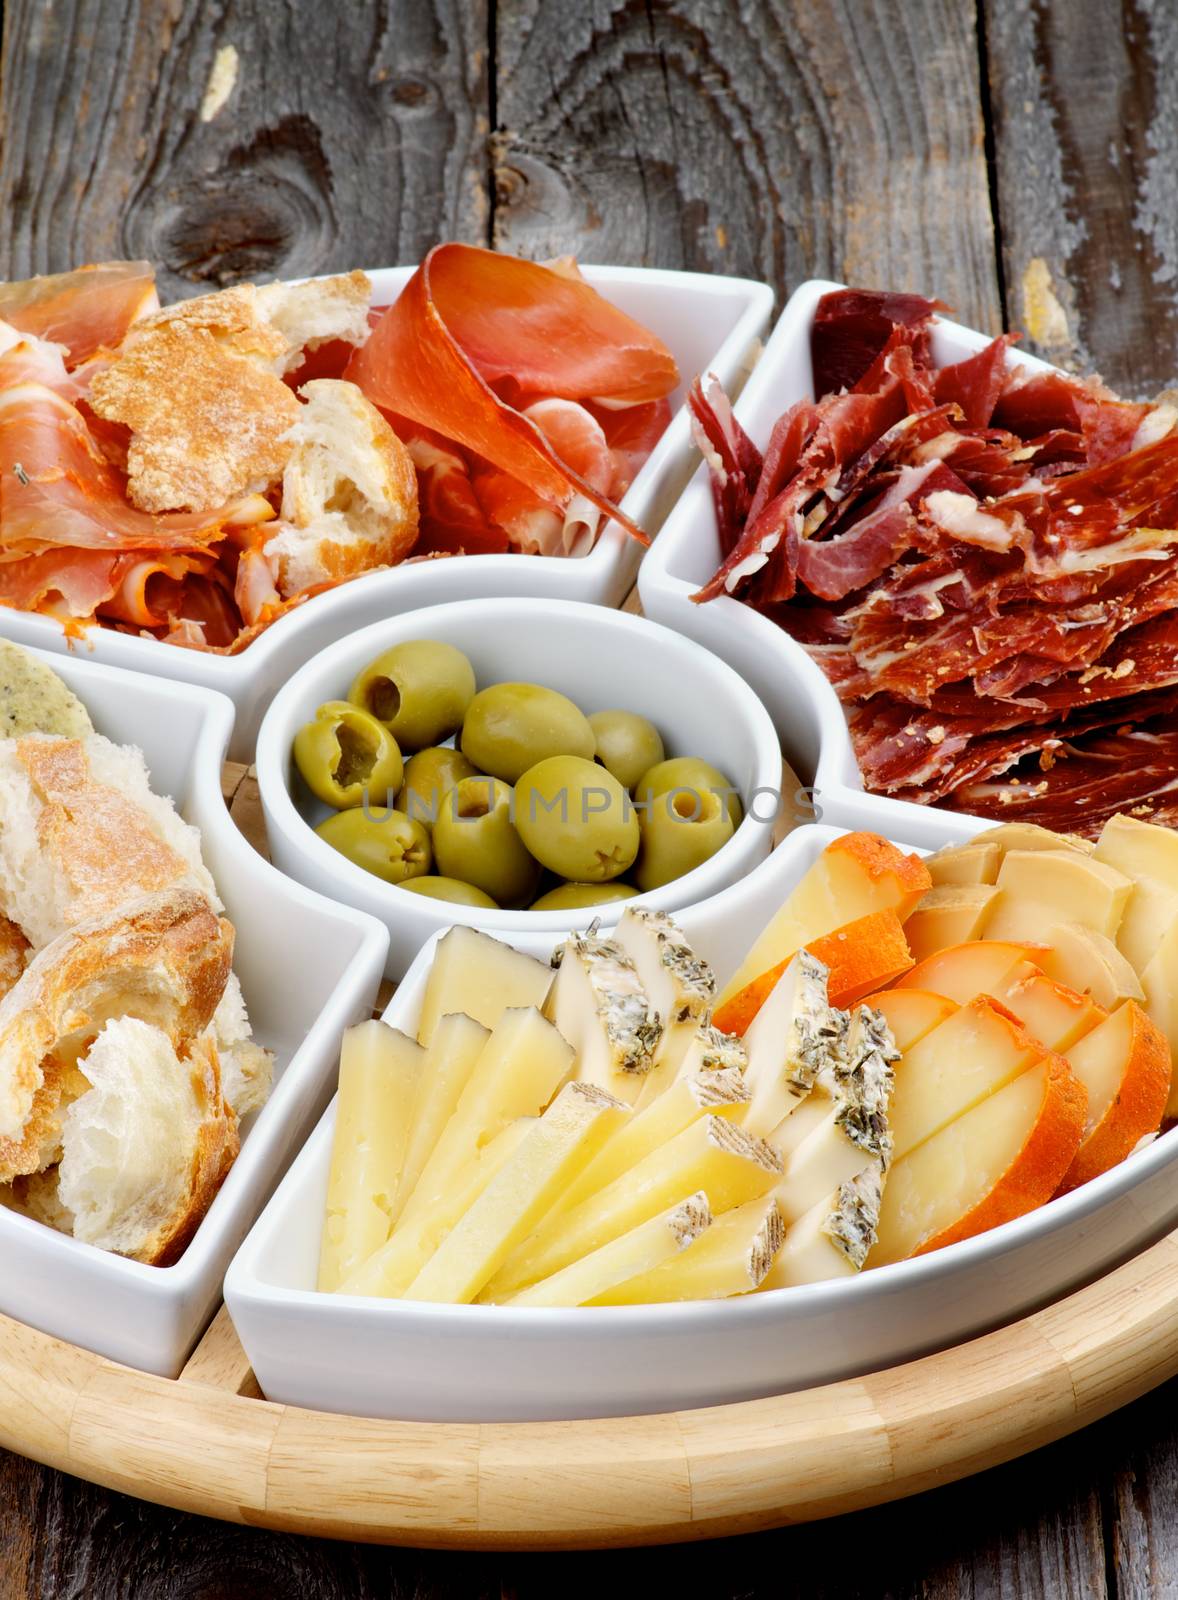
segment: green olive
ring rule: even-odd
[[[587,883],[567,882],[559,885],[546,893],[532,903],[531,909],[537,911],[578,909],[627,899],[637,894],[637,889],[630,884],[615,880],[604,883]]]
[[[498,909],[496,901],[475,886],[446,876],[425,875],[404,881],[399,887],[420,895],[443,901],[487,909]]]
[[[683,756],[661,761],[643,774],[635,789],[635,799],[640,809],[653,797],[678,789],[686,790],[694,796],[715,789],[721,792],[721,798],[725,799],[734,830],[740,824],[743,814],[741,802],[734,785],[716,768],[699,758]]]
[[[317,798],[339,810],[358,807],[366,797],[376,803],[385,801],[402,784],[403,762],[396,740],[379,721],[348,701],[330,701],[319,707],[313,719],[296,733],[292,751],[298,771]]]
[[[588,759],[577,756],[554,756],[537,763],[522,775],[515,788],[516,825],[527,848],[547,869],[576,883],[599,883],[618,877],[629,868],[637,854],[640,842],[637,815],[626,791],[609,772]]]
[[[432,832],[438,870],[445,875],[475,886],[501,905],[525,904],[534,896],[541,870],[527,850],[512,820],[512,790],[508,785],[492,777],[481,775],[460,780],[447,794]]]
[[[640,813],[641,848],[635,873],[636,881],[643,892],[657,888],[686,874],[711,857],[734,834],[733,821],[722,797],[715,789],[697,790],[678,788],[653,797]]]
[[[571,755],[591,760],[596,748],[592,727],[577,706],[564,695],[540,685],[509,682],[492,685],[476,695],[467,710],[462,729],[461,746],[463,753],[481,770],[512,784],[516,782],[529,768],[550,756]]]
[[[596,740],[596,759],[628,790],[632,791],[644,774],[664,760],[665,753],[662,740],[656,728],[645,718],[635,713],[623,710],[606,710],[591,714],[588,719]]]
[[[419,823],[390,808],[366,807],[337,813],[318,826],[316,831],[322,838],[355,864],[387,882],[397,884],[429,872],[432,858],[429,836]]]
[[[474,671],[465,655],[449,643],[418,639],[393,646],[367,665],[353,681],[347,698],[372,714],[388,729],[403,750],[415,751],[440,743],[457,731],[476,690]]]
[[[458,782],[464,778],[477,775],[477,769],[458,749],[435,746],[416,752],[405,765],[402,785],[396,797],[395,806],[431,830],[439,814],[444,796]]]

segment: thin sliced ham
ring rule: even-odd
[[[434,248],[349,364],[346,373],[378,405],[438,433],[520,482],[546,503],[565,508],[579,494],[644,542],[646,537],[610,499],[561,458],[540,428],[491,386],[508,379],[517,393],[577,400],[644,402],[667,396],[679,381],[674,359],[658,340],[608,303],[586,283],[538,265],[455,243]]]
[[[600,518],[595,502],[581,494],[564,504],[549,502],[500,469],[481,463],[474,467],[471,480],[475,496],[489,521],[504,530],[512,547],[527,553],[574,556],[586,553],[593,543]],[[544,397],[528,405],[521,414],[541,431],[554,449],[595,491],[607,493],[615,472],[614,458],[600,423],[584,406],[562,398]]]
[[[113,349],[121,343],[131,325],[141,317],[159,309],[152,266],[145,261],[117,261],[87,266],[67,273],[35,277],[19,282],[0,283],[0,320],[28,333],[65,347],[71,369],[103,349]]]

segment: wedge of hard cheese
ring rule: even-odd
[[[1087,1091],[1088,1103],[1082,1142],[1060,1186],[1063,1191],[1076,1187],[1122,1161],[1146,1135],[1159,1128],[1171,1087],[1171,1052],[1167,1039],[1137,1004],[1129,1000],[1076,1043],[1066,1054],[1070,1066]]]
[[[870,1267],[897,1261],[971,1237],[1037,1208],[1054,1194],[1081,1144],[1086,1116],[1087,1093],[1062,1056],[1044,1055],[1031,1067],[952,1121],[892,1166],[882,1200],[877,1240],[867,1260]]]
[[[762,1287],[785,1238],[784,1224],[775,1199],[752,1200],[719,1216],[697,1238],[653,1268],[617,1284],[584,1303],[599,1305],[637,1304],[726,1298],[751,1292]]]

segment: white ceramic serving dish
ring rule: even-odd
[[[224,1269],[294,1152],[298,1150],[333,1092],[341,1030],[371,1012],[384,963],[386,935],[381,924],[290,883],[251,848],[229,817],[220,788],[221,768],[232,727],[233,707],[222,695],[187,685],[165,683],[83,660],[50,656],[46,659],[86,705],[100,734],[143,749],[156,791],[170,795],[202,835],[203,854],[236,929],[235,963],[257,1040],[276,1052],[275,1088],[264,1109],[244,1125],[241,1153],[181,1260],[166,1269],[147,1266],[93,1248],[0,1207],[0,1311],[60,1338],[140,1369],[175,1377],[218,1303]],[[0,633],[6,632],[7,612],[0,617]]]
[[[250,760],[261,717],[271,697],[295,669],[328,643],[370,623],[415,608],[463,598],[526,595],[618,606],[633,584],[643,547],[613,523],[584,558],[483,555],[418,563],[371,574],[318,596],[278,621],[236,657],[215,656],[101,628],[91,628],[75,651],[96,661],[221,691],[235,703],[236,723],[230,753],[235,760]],[[739,390],[772,315],[774,291],[767,285],[747,279],[652,269],[586,266],[585,275],[603,295],[660,336],[676,357],[683,380],[671,399],[676,415],[621,503],[627,514],[653,537],[695,465],[687,414],[681,400],[697,372],[713,369],[730,388]],[[59,623],[43,616],[14,612],[4,615],[4,633],[25,645],[55,650],[71,648]],[[374,305],[387,305],[396,299],[416,268],[400,267],[373,270]]]
[[[865,793],[842,708],[832,686],[804,649],[769,619],[730,595],[698,605],[690,598],[720,566],[719,544],[706,468],[701,464],[640,566],[638,588],[645,615],[700,642],[733,665],[755,689],[775,720],[785,751],[807,783],[813,779],[818,818],[914,839],[932,848],[963,835],[961,815]],[[775,420],[792,404],[812,394],[810,333],[817,302],[840,284],[813,279],[794,292],[767,343],[762,359],[733,407],[736,416],[757,444],[764,448]],[[949,365],[983,349],[991,337],[943,318],[935,318],[933,348],[936,365]],[[1015,349],[1007,352],[1008,365],[1048,370],[1047,363]],[[988,824],[974,821],[968,832]]]
[[[380,1417],[444,1421],[544,1420],[643,1413],[729,1403],[817,1385],[912,1359],[1007,1323],[1089,1281],[1149,1244],[1178,1219],[1178,1130],[1166,1134],[1097,1180],[1025,1217],[945,1250],[846,1279],[719,1302],[646,1307],[537,1310],[382,1301],[314,1293],[335,1107],[330,1108],[231,1265],[225,1288],[228,1307],[262,1388],[270,1399],[306,1407]],[[751,878],[684,912],[680,921],[695,945],[725,975],[836,829],[809,825],[796,831]],[[421,953],[385,1015],[390,1024],[414,1032],[433,942]]]
[[[669,754],[700,756],[722,771],[746,798],[781,788],[780,748],[769,716],[735,671],[682,637],[634,615],[576,602],[527,600],[468,600],[393,617],[336,642],[303,666],[278,693],[260,729],[256,766],[273,862],[297,881],[382,918],[390,932],[389,977],[400,978],[428,937],[459,920],[505,938],[527,931],[555,938],[568,924],[568,912],[492,911],[440,902],[390,886],[347,860],[314,833],[313,826],[331,813],[309,793],[294,767],[290,749],[296,732],[323,702],[345,695],[355,675],[382,650],[404,639],[434,638],[457,645],[472,660],[479,688],[501,681],[535,681],[565,693],[587,713],[619,706],[642,713],[657,725]],[[706,897],[748,873],[771,849],[772,802],[767,796],[747,814],[730,840],[708,862],[639,900],[670,911]],[[597,913],[607,927],[617,920],[622,902],[602,904]]]

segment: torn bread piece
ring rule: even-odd
[[[282,596],[289,598],[317,584],[334,583],[405,559],[416,541],[418,526],[417,479],[411,455],[381,413],[354,384],[342,380],[320,379],[307,382],[299,392],[303,403],[286,437],[292,449],[283,474],[281,517],[263,548]]]
[[[83,740],[36,735],[0,742],[0,906],[38,951],[68,929],[152,891],[188,884],[218,910],[222,907],[213,882],[201,860],[199,832],[181,819],[168,799],[152,792],[143,756],[136,748],[118,746],[93,733]]]
[[[271,1089],[274,1059],[273,1054],[253,1041],[245,1000],[236,974],[230,972],[226,986],[206,1035],[215,1045],[220,1061],[221,1083],[225,1100],[240,1120],[264,1106]]]
[[[106,1021],[129,1016],[155,1025],[178,1051],[204,1032],[212,1020],[229,978],[233,938],[231,925],[218,917],[202,894],[185,888],[162,891],[64,934],[39,953],[0,1004],[0,1183],[40,1169],[53,1159],[63,1102],[78,1086],[73,1076],[78,1061]]]
[[[78,1065],[89,1087],[64,1111],[57,1194],[61,1209],[70,1216],[75,1239],[154,1265],[166,1265],[178,1257],[205,1214],[238,1151],[236,1118],[224,1102],[216,1049],[206,1036],[177,1051],[164,1031],[132,1016],[109,1021]]]
[[[257,288],[257,304],[268,325],[283,337],[287,348],[279,370],[285,374],[296,370],[306,354],[329,342],[340,341],[357,346],[365,342],[370,331],[368,315],[372,292],[371,282],[363,271],[354,270],[348,273],[296,283],[275,282]]]

